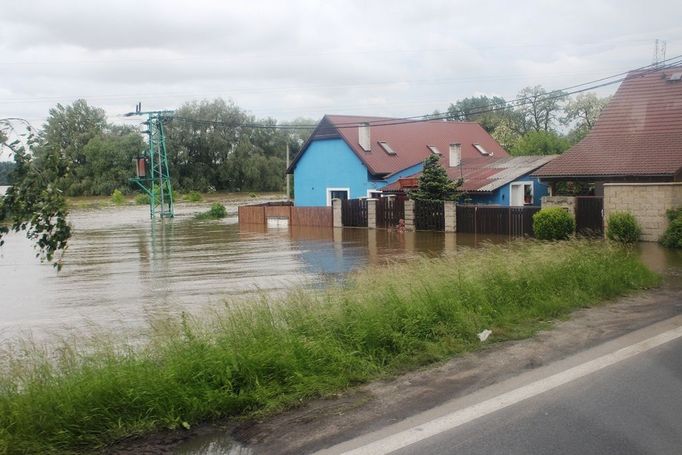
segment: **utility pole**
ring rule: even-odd
[[[290,198],[290,175],[287,171],[286,177],[286,189],[287,199],[289,202]],[[286,166],[287,170],[288,171],[290,164],[290,150],[288,141],[287,140],[286,147]]]
[[[146,133],[148,137],[148,149],[144,150],[141,156],[135,159],[137,176],[130,180],[136,184],[149,196],[150,210],[150,216],[153,220],[157,211],[161,218],[174,218],[173,194],[169,170],[165,138],[165,131],[164,124],[173,116],[173,111],[141,111],[141,102],[136,107],[136,111],[124,115],[129,116],[146,115],[147,119],[143,124],[147,126]]]

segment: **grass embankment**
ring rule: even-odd
[[[529,336],[548,322],[578,308],[659,283],[659,278],[644,267],[634,255],[601,242],[576,242],[552,244],[529,242],[460,253],[454,257],[367,269],[355,275],[345,287],[318,292],[298,290],[282,300],[270,301],[265,297],[252,305],[230,307],[220,316],[201,323],[183,318],[158,331],[147,346],[135,349],[103,344],[83,355],[75,345],[58,350],[59,359],[49,361],[37,351],[24,353],[11,363],[9,372],[0,379],[0,453],[36,453],[89,451],[125,437],[164,428],[179,428],[218,418],[273,412],[312,397],[323,396],[378,377],[393,374],[481,347],[476,334],[487,328],[494,332],[489,342]]]

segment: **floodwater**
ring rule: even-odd
[[[327,281],[369,264],[378,264],[422,254],[433,256],[477,243],[479,239],[469,236],[438,233],[399,233],[382,230],[300,228],[296,229],[268,229],[262,226],[240,227],[237,223],[235,206],[227,207],[232,216],[220,221],[200,221],[193,219],[193,214],[205,210],[207,206],[180,204],[175,219],[150,222],[147,207],[116,207],[74,210],[70,219],[75,230],[60,273],[49,264],[41,264],[28,240],[21,234],[9,234],[0,253],[0,340],[30,334],[39,339],[53,335],[79,334],[84,330],[128,330],[146,326],[150,321],[183,312],[200,315],[204,310],[223,306],[225,299],[261,292],[274,292],[295,286],[319,286]],[[488,239],[497,242],[507,240],[503,237]]]

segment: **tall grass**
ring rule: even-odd
[[[577,241],[561,243],[520,243],[505,247],[493,246],[440,259],[425,259],[357,272],[345,285],[320,292],[293,290],[287,297],[273,301],[264,296],[252,304],[231,306],[213,317],[199,321],[183,317],[158,327],[146,346],[135,348],[105,342],[83,349],[69,342],[59,348],[57,360],[33,347],[17,354],[6,364],[7,374],[0,379],[0,453],[52,453],[92,451],[125,437],[164,428],[180,428],[220,418],[274,412],[308,398],[321,396],[376,378],[432,362],[481,346],[476,334],[487,327],[494,332],[489,342],[529,336],[548,321],[566,315],[569,311],[658,283],[658,277],[646,269],[631,253],[602,243]]]

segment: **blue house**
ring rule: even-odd
[[[441,155],[443,165],[456,174],[464,166],[478,168],[510,156],[478,123],[434,121],[409,122],[392,118],[327,115],[322,119],[309,139],[292,162],[288,172],[294,174],[294,196],[296,206],[321,206],[330,205],[333,198],[350,199],[380,195],[384,188],[404,177],[415,175],[421,171],[423,161],[432,154]]]

